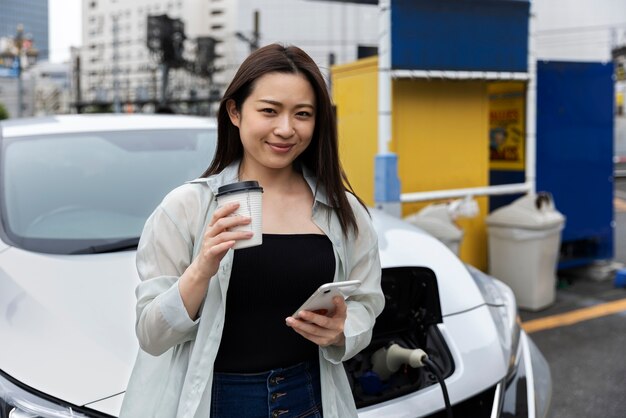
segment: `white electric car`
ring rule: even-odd
[[[136,272],[134,260],[137,242],[146,218],[169,190],[205,171],[216,146],[216,125],[212,119],[165,115],[74,115],[0,122],[0,417],[117,417],[138,347],[134,333]],[[379,235],[386,308],[378,319],[370,346],[345,364],[361,418],[406,417],[545,417],[549,412],[552,383],[549,368],[542,354],[519,326],[515,298],[507,285],[461,262],[445,245],[410,224],[372,209],[372,216]],[[377,373],[374,359],[394,345],[411,350],[422,349],[428,354],[430,366],[414,368],[400,361],[395,372]]]

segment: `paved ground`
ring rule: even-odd
[[[582,269],[559,273],[559,285],[556,302],[548,308],[539,312],[520,311],[520,315],[526,324],[536,323],[540,329],[529,334],[543,352],[550,365],[553,378],[552,418],[626,418],[626,399],[624,395],[626,388],[626,289],[614,287],[613,274],[601,275],[620,263],[626,266],[626,179],[616,179],[615,200],[615,264],[599,266],[591,269]],[[619,135],[616,129],[616,150],[626,154],[626,119],[621,119]],[[555,320],[558,325],[553,328],[548,328],[547,318]]]
[[[614,150],[616,156],[626,156],[626,115],[615,118],[615,146]]]

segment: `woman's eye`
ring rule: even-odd
[[[274,109],[270,108],[265,108],[261,109],[261,112],[266,113],[267,113],[271,114],[276,113]]]
[[[299,112],[295,115],[302,117],[310,117],[313,115],[310,112],[306,111],[303,111]]]

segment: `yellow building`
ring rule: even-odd
[[[393,79],[392,84],[392,137],[388,150],[398,155],[398,174],[401,184],[401,193],[405,193],[489,186],[489,145],[489,82],[484,80],[400,79]],[[374,206],[374,163],[377,152],[377,86],[378,78],[377,57],[372,57],[332,68],[333,98],[337,107],[339,141],[342,162],[355,191],[370,205]],[[476,197],[480,210],[477,217],[457,221],[465,232],[459,254],[463,260],[483,270],[487,269],[487,238],[485,220],[488,209],[488,197]],[[431,202],[402,204],[402,216],[412,214]]]

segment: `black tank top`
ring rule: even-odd
[[[225,325],[215,364],[215,372],[252,373],[293,365],[303,361],[318,360],[318,346],[298,334],[285,324],[285,318],[292,315],[317,287],[324,283],[333,281],[335,269],[335,259],[332,244],[326,235],[310,234],[281,235],[277,234],[263,234],[263,245],[236,250],[227,295]]]

